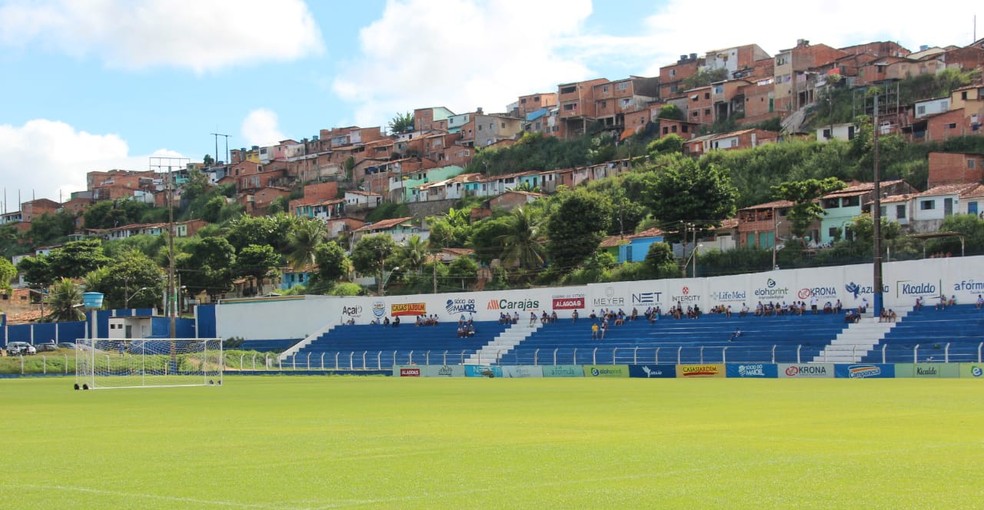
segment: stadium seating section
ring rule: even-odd
[[[939,310],[932,306],[926,306],[917,311],[910,311],[862,361],[869,362],[882,362],[884,353],[884,361],[890,363],[935,362],[976,362],[980,353],[981,343],[984,339],[984,310],[977,309],[975,305],[956,305]]]

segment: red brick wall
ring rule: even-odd
[[[931,152],[929,156],[929,168],[928,187],[930,188],[941,185],[981,182],[984,178],[984,156],[958,153],[949,153]],[[968,160],[973,160],[974,169],[968,168]]]

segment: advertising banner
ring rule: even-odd
[[[676,378],[676,366],[671,364],[650,364],[648,365],[629,365],[629,377],[636,378]]]
[[[421,377],[422,373],[421,367],[417,366],[393,366],[393,375],[399,377]]]
[[[582,367],[575,365],[546,365],[541,367],[543,377],[583,377],[584,373]]]
[[[801,364],[778,364],[778,374],[779,378],[835,378],[835,373],[834,364],[824,363],[805,363]]]
[[[921,363],[919,364],[905,363],[895,365],[895,378],[931,378],[954,377],[959,377],[959,366],[955,364],[951,365],[935,363]]]
[[[960,363],[960,378],[968,378],[984,380],[984,364],[976,363]]]
[[[507,378],[543,378],[543,371],[541,366],[502,366],[502,377]]]
[[[679,365],[676,367],[677,373],[677,377],[690,379],[697,378],[722,378],[726,376],[725,364],[701,364],[699,365]]]
[[[629,369],[627,365],[585,365],[583,368],[584,377],[612,377],[625,378],[629,377]]]
[[[465,377],[502,377],[502,367],[498,366],[480,365],[464,365]]]
[[[422,369],[421,375],[427,377],[465,377],[465,371],[463,365],[429,365],[421,367]]]
[[[756,363],[746,363],[744,364],[728,364],[726,370],[726,376],[729,378],[778,378],[778,368],[776,364]]]
[[[391,305],[391,316],[410,316],[427,315],[427,310],[426,303],[397,303]]]
[[[895,365],[891,364],[839,364],[835,366],[835,378],[895,378]]]

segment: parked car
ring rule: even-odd
[[[7,351],[9,356],[28,355],[32,355],[37,353],[36,347],[26,342],[15,341],[7,344]]]
[[[75,350],[77,347],[76,343],[72,342],[61,342],[57,344],[58,348],[65,349]]]
[[[35,345],[35,347],[37,352],[53,352],[58,350],[58,346],[53,342],[47,342],[45,343],[40,343]]]

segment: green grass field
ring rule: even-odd
[[[984,386],[976,380],[836,380],[416,379],[337,377],[228,377],[223,387],[74,392],[71,379],[0,380],[1,507],[13,509],[83,508],[102,509],[246,508],[267,509],[392,508],[846,508],[980,508],[984,506],[981,462],[984,450]]]

